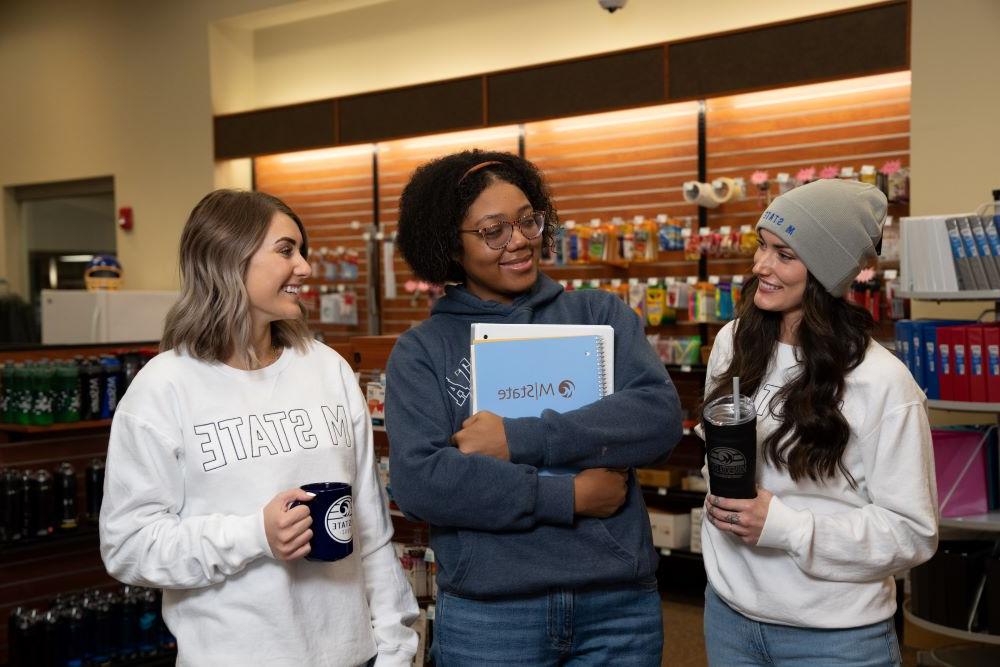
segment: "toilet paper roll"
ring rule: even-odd
[[[690,181],[683,184],[683,194],[686,201],[707,208],[714,208],[719,206],[720,202],[716,197],[711,184],[694,181]]]
[[[727,177],[721,177],[712,181],[712,186],[715,197],[720,203],[724,203],[730,200],[734,194],[735,183],[734,179]]]

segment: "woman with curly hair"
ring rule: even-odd
[[[681,435],[678,397],[664,367],[646,341],[641,320],[615,296],[596,290],[567,292],[538,270],[542,248],[551,244],[558,217],[540,173],[529,161],[504,152],[465,151],[435,160],[418,168],[400,198],[398,244],[405,258],[421,280],[449,284],[429,319],[399,337],[388,363],[386,409],[393,497],[407,515],[430,523],[440,592],[436,608],[434,649],[439,665],[554,665],[568,662],[659,666],[662,647],[661,611],[655,576],[657,561],[641,491],[630,469],[664,459]],[[615,393],[588,406],[562,414],[546,410],[540,417],[502,418],[486,411],[471,415],[469,360],[472,323],[608,324],[615,328]],[[576,475],[545,475],[539,468],[576,468]]]
[[[706,403],[729,393],[734,376],[757,407],[758,485],[756,499],[740,500],[708,495],[702,541],[708,581],[705,614],[706,645],[710,665],[899,665],[900,657],[893,621],[896,604],[894,576],[930,558],[937,546],[937,508],[930,434],[923,395],[902,362],[871,338],[875,323],[868,312],[842,298],[861,267],[875,258],[888,202],[874,186],[849,181],[819,180],[777,197],[757,222],[758,243],[751,278],[744,290],[737,318],[717,335],[709,361]]]

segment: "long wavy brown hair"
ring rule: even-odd
[[[856,482],[843,463],[843,454],[850,436],[850,426],[840,410],[847,374],[863,362],[875,323],[870,312],[831,294],[809,273],[802,304],[802,317],[797,329],[798,345],[796,352],[800,370],[796,376],[771,398],[767,407],[781,425],[764,440],[762,456],[775,467],[787,469],[793,480],[808,478],[817,482],[834,477],[839,469],[854,488]],[[782,313],[762,310],[753,303],[759,280],[754,276],[745,285],[738,308],[731,363],[722,373],[709,379],[713,387],[704,403],[730,393],[733,376],[739,376],[741,393],[751,396],[755,394],[765,376],[779,340]]]

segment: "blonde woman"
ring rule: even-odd
[[[305,231],[299,218],[280,200],[262,193],[220,190],[207,195],[193,210],[182,233],[180,252],[182,296],[167,318],[160,354],[137,375],[117,411],[112,426],[100,527],[102,556],[110,574],[125,583],[164,588],[163,616],[178,642],[178,664],[357,665],[408,665],[416,648],[416,634],[409,628],[418,610],[391,546],[391,522],[374,463],[369,415],[352,370],[334,351],[310,339],[297,293],[309,274]],[[354,504],[354,551],[336,562],[305,562],[312,530],[308,506],[311,496],[297,487],[310,482],[346,482],[352,485]]]

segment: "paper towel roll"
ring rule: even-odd
[[[716,208],[720,203],[716,197],[711,184],[694,181],[684,182],[682,189],[684,197],[687,202],[694,203],[700,206],[708,208]]]
[[[730,200],[734,194],[735,182],[732,178],[726,177],[721,177],[712,181],[712,186],[715,197],[720,203],[724,203]]]

